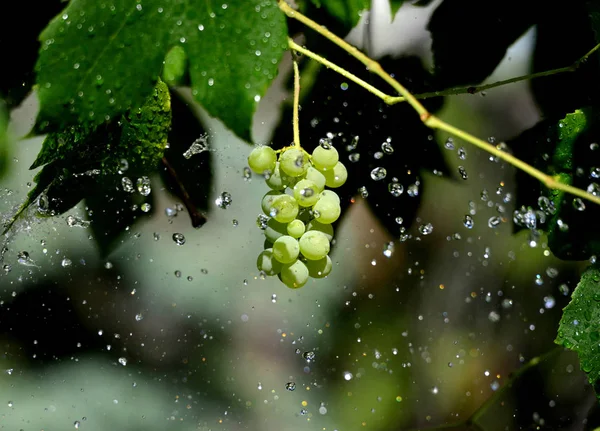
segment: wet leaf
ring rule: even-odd
[[[600,194],[600,177],[600,161],[600,150],[596,142],[600,139],[600,116],[593,108],[584,108],[569,114],[556,123],[546,119],[510,142],[516,156],[563,183]],[[537,180],[519,171],[517,175],[517,209],[524,207],[537,211],[537,228],[548,232],[548,244],[551,250],[557,257],[567,260],[583,260],[600,252],[600,232],[593,227],[600,216],[600,206],[578,199],[571,195],[557,190],[549,190]]]
[[[188,62],[186,53],[182,46],[178,45],[172,48],[167,54],[165,60],[162,74],[162,78],[168,85],[173,86],[190,85],[189,79]]]
[[[536,44],[533,58],[532,71],[534,73],[570,66],[600,42],[598,14],[598,2],[569,2],[568,7],[547,5],[539,15],[536,30]],[[580,64],[575,72],[557,74],[531,81],[531,88],[537,103],[546,118],[557,120],[579,107],[596,104],[600,99],[600,81],[596,78],[600,73],[600,56],[597,52],[587,61]],[[555,49],[559,45],[573,47],[570,49]],[[592,11],[594,18],[589,17]]]
[[[558,334],[554,342],[578,353],[581,369],[587,373],[589,381],[593,386],[598,397],[600,394],[600,276],[600,268],[596,266],[591,266],[583,273],[580,281],[573,292],[570,303],[563,310],[563,314],[559,324]]]
[[[173,92],[171,97],[173,114],[173,122],[169,138],[169,148],[165,151],[161,175],[170,192],[179,198],[186,207],[194,227],[202,226],[206,220],[203,213],[209,209],[208,201],[212,184],[211,153],[208,147],[203,148],[199,146],[208,145],[207,135],[192,107],[187,104],[177,93]],[[197,153],[188,150],[194,145],[198,145]]]
[[[123,190],[117,176],[113,177],[111,182],[108,178],[96,189],[85,198],[85,203],[91,230],[102,257],[106,257],[133,235],[132,227],[140,220],[147,219],[155,212],[153,195],[143,196],[136,192],[132,193]],[[143,204],[150,204],[148,212],[141,209]]]
[[[140,106],[151,92],[160,74],[165,56],[174,46],[180,45],[188,56],[193,95],[212,116],[219,118],[240,137],[249,140],[252,117],[258,102],[277,73],[277,66],[287,46],[286,20],[274,1],[264,0],[236,0],[223,6],[223,2],[190,0],[174,3],[152,0],[141,3],[130,0],[117,0],[101,4],[92,0],[73,0],[49,25],[40,36],[42,47],[36,67],[40,110],[35,130],[41,132],[61,129],[69,125],[78,124],[94,127]]]
[[[334,18],[348,31],[354,27],[358,22],[362,12],[371,9],[371,0],[312,0],[312,3],[318,8],[323,8],[326,13]]]
[[[91,128],[84,126],[72,126],[61,132],[49,133],[31,169],[44,166],[34,179],[36,183],[17,212],[5,227],[5,233],[23,212],[31,205],[37,202],[39,216],[53,216],[62,214],[70,209],[83,199],[98,194],[103,195],[120,189],[123,175],[129,175],[136,179],[152,173],[156,168],[164,153],[171,122],[170,96],[166,85],[160,80],[142,107],[131,111],[122,116],[119,122],[114,122]]]
[[[27,25],[0,25],[0,44],[3,50],[2,54],[4,60],[1,67],[0,98],[4,99],[9,110],[19,105],[31,90],[31,86],[34,80],[34,67],[40,45],[38,38],[39,34],[52,18],[57,15],[64,6],[64,2],[60,0],[47,0],[35,4],[35,14],[31,9],[31,3],[18,1],[4,2],[2,6],[3,17],[27,17]]]
[[[539,9],[550,7],[544,4],[534,8],[537,0],[529,0],[526,8],[521,0],[510,0],[486,3],[486,8],[481,8],[481,2],[477,0],[445,0],[435,9],[428,25],[428,29],[432,36],[432,49],[434,54],[435,74],[440,87],[447,87],[479,83],[491,74],[504,56],[508,47],[512,44],[530,27],[535,24],[536,17],[541,13]]]

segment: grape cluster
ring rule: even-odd
[[[283,150],[277,160],[277,152],[267,146],[261,146],[253,149],[248,158],[249,167],[255,172],[264,175],[266,183],[271,189],[262,199],[262,210],[269,218],[264,233],[266,238],[265,249],[258,257],[257,266],[259,270],[270,276],[277,275],[284,284],[291,288],[299,288],[306,284],[309,278],[323,278],[332,271],[332,261],[328,255],[333,237],[333,228],[331,224],[339,218],[341,211],[339,196],[333,191],[324,188],[337,188],[344,184],[347,178],[347,170],[339,160],[339,155],[336,149],[327,142],[322,142],[310,155],[300,147],[289,147]]]

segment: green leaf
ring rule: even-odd
[[[404,0],[390,0],[390,4],[392,19],[393,20],[400,7],[401,7],[404,2]]]
[[[439,86],[444,88],[460,85],[474,84],[482,81],[491,74],[505,55],[507,48],[517,40],[535,21],[540,14],[537,8],[532,5],[524,6],[522,0],[507,0],[499,2],[486,2],[486,8],[482,8],[480,0],[444,0],[434,11],[428,25],[432,38],[432,48],[434,56],[435,74],[439,81]]]
[[[179,45],[172,48],[167,54],[165,60],[162,75],[163,80],[170,86],[177,86],[189,84],[189,80],[188,65],[188,59],[185,50]]]
[[[7,109],[6,111],[4,103],[0,98],[0,179],[2,178],[8,169],[9,149],[10,144],[11,146],[11,140],[8,133],[8,125],[9,119]]]
[[[540,123],[509,143],[517,157],[549,175],[553,176],[557,181],[596,193],[600,192],[599,180],[600,152],[596,143],[600,140],[600,114],[594,109],[589,107],[576,110],[557,122],[546,120]],[[600,231],[593,228],[600,217],[600,207],[558,190],[547,189],[538,181],[523,173],[517,173],[517,208],[538,210],[537,218],[537,228],[545,230],[548,234],[548,244],[551,251],[558,257],[565,260],[584,260],[600,252]]]
[[[318,8],[324,8],[326,12],[341,23],[347,31],[355,27],[360,19],[362,12],[371,8],[371,0],[312,0],[312,3]]]
[[[49,25],[40,36],[42,47],[36,67],[40,110],[36,124],[36,131],[60,130],[68,125],[78,124],[96,126],[119,116],[129,109],[140,107],[158,80],[166,53],[175,46],[181,46],[189,59],[189,71],[194,96],[212,116],[219,118],[240,137],[249,140],[252,117],[258,103],[277,73],[278,64],[287,46],[287,30],[284,16],[274,0],[232,0],[224,9],[222,1],[208,0],[185,0],[174,2],[147,0],[142,3],[131,0],[115,0],[100,3],[94,0],[73,0]]]
[[[570,302],[563,310],[563,314],[559,324],[558,333],[555,343],[576,352],[579,356],[581,368],[588,376],[589,382],[594,386],[597,396],[600,396],[600,268],[596,266],[591,266],[583,273],[580,281],[574,291]]]

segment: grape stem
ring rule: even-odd
[[[388,95],[367,83],[341,67],[332,63],[289,39],[288,44],[291,50],[299,52],[328,67],[359,85],[381,99],[387,104],[394,104],[405,100],[416,112],[425,125],[434,130],[442,130],[475,146],[510,164],[542,182],[547,188],[560,190],[570,194],[600,205],[600,196],[596,196],[581,189],[560,182],[548,175],[512,155],[481,139],[447,123],[433,115],[418,101],[416,97],[382,68],[380,64],[363,53],[358,49],[330,31],[291,7],[283,0],[279,0],[279,8],[289,17],[299,21],[331,41],[347,52],[365,65],[367,69],[381,78],[393,88],[402,98]],[[600,47],[597,45],[573,66],[569,70],[577,67]],[[294,105],[294,117],[297,122],[296,110],[298,105]],[[561,72],[568,68],[556,69]]]
[[[299,133],[299,108],[300,86],[300,76],[298,64],[294,58],[293,62],[294,76],[294,84],[293,107],[293,135],[294,147],[301,149]]]

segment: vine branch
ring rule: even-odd
[[[413,94],[384,70],[379,63],[367,56],[358,49],[330,31],[299,12],[291,8],[284,0],[279,0],[279,8],[289,17],[299,21],[331,41],[361,62],[371,71],[388,83],[416,112],[425,125],[434,130],[442,130],[479,148],[510,164],[542,182],[547,188],[561,190],[570,194],[600,205],[600,196],[596,196],[581,189],[559,182],[550,176],[506,152],[471,134],[447,123],[431,114],[417,99]],[[332,67],[332,63],[305,48],[297,51],[310,57],[341,74],[382,99],[386,103],[390,103],[390,97],[394,102],[394,96],[389,96],[365,82],[339,66]],[[288,41],[291,50],[295,50],[299,46],[292,41]],[[590,55],[599,48],[595,47],[586,55]]]
[[[293,113],[293,136],[294,146],[299,149],[301,148],[300,142],[299,131],[299,109],[300,87],[300,75],[297,61],[294,58],[293,62],[294,76],[294,90]]]

